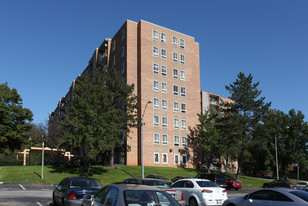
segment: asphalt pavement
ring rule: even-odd
[[[0,206],[53,206],[52,202],[52,198],[53,184],[23,184],[9,183],[0,184]],[[237,191],[235,190],[227,190],[229,200],[230,199],[240,197],[245,195],[255,190],[252,189],[247,189],[243,188]]]

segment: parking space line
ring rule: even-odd
[[[36,205],[43,206],[40,202],[35,202],[38,204]]]
[[[23,190],[27,190],[20,184],[19,185]]]

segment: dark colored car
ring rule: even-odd
[[[191,177],[181,176],[177,176],[172,179],[170,180],[173,182],[174,182],[181,179],[188,179]]]
[[[179,206],[178,202],[172,198],[169,194],[162,190],[158,188],[147,186],[148,185],[128,184],[123,183],[121,184],[111,184],[105,186],[90,199],[83,200],[82,206],[94,206],[92,205],[99,206],[128,206],[133,205],[138,206],[157,205]]]
[[[227,189],[235,188],[233,189],[238,190],[238,189],[242,188],[242,186],[241,182],[236,181],[235,179],[227,178]]]
[[[160,175],[147,175],[146,178],[151,178],[165,180],[169,180],[165,177]]]
[[[74,177],[67,177],[69,178],[64,178],[58,185],[54,185],[54,188],[52,196],[53,200],[53,205],[77,206],[82,204],[82,200],[88,195],[93,195],[102,188],[102,187],[98,180],[92,178]]]
[[[170,185],[172,184],[172,181],[168,180],[166,177],[159,175],[147,175],[146,178],[150,178],[162,180],[163,181]]]
[[[226,177],[222,174],[209,174],[201,173],[196,176],[196,178],[202,179],[206,179],[210,180],[221,187],[226,188],[227,188],[227,182]]]
[[[275,180],[273,181],[268,183],[264,183],[263,186],[263,188],[282,188],[280,187],[289,188],[293,188],[293,183],[292,183],[287,180]]]

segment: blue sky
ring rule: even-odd
[[[307,92],[308,64],[308,0],[209,0],[189,1],[177,0],[163,1],[159,0],[153,1],[120,0],[114,1],[93,0],[85,1],[79,0],[53,1],[31,0],[0,1],[0,83],[8,82],[9,88],[16,88],[23,99],[23,106],[30,109],[34,115],[34,123],[45,123],[48,119],[48,115],[56,108],[58,100],[65,96],[73,80],[85,69],[92,54],[105,38],[112,38],[121,26],[127,19],[137,22],[141,19],[157,24],[194,37],[196,42],[200,43],[200,67],[201,89],[227,97],[230,97],[224,86],[235,81],[239,72],[244,72],[247,76],[250,72],[256,81],[260,82],[259,88],[266,100],[272,102],[272,107],[287,112],[291,109],[300,110],[305,114],[305,120],[308,120]]]

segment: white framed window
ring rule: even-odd
[[[121,34],[122,34],[121,40],[123,41],[125,38],[125,29],[123,29]]]
[[[187,155],[186,154],[182,154],[182,165],[187,165]]]
[[[159,159],[159,153],[155,152],[154,153],[154,162],[155,164],[159,164],[160,160]]]
[[[167,57],[167,53],[166,49],[161,49],[161,57],[162,59],[166,59]]]
[[[173,103],[173,110],[174,112],[178,112],[179,110],[179,103],[175,101]]]
[[[174,146],[179,146],[179,136],[175,135],[174,138]]]
[[[113,67],[116,63],[116,55],[114,55],[113,58]]]
[[[155,114],[153,118],[154,126],[158,127],[159,125],[159,117],[156,115]]]
[[[178,76],[178,69],[174,68],[173,69],[173,78],[176,78],[177,80]]]
[[[162,153],[162,163],[164,164],[168,164],[168,154],[166,153]]]
[[[178,86],[177,85],[173,85],[173,93],[174,95],[178,95],[179,90],[178,92]]]
[[[184,39],[180,39],[180,48],[185,48],[185,40]]]
[[[179,119],[175,118],[174,119],[174,129],[178,129],[179,127]]]
[[[182,146],[185,147],[187,146],[187,137],[183,136],[182,139]]]
[[[185,98],[186,94],[186,88],[185,87],[181,87],[181,96],[184,96]]]
[[[112,42],[112,46],[113,52],[116,48],[116,40],[113,40]]]
[[[158,47],[155,47],[154,45],[153,50],[153,55],[154,57],[158,57],[159,55]]]
[[[178,62],[178,56],[177,52],[173,52],[173,62]]]
[[[166,82],[162,82],[162,93],[166,93],[167,91],[167,83]]]
[[[168,117],[162,117],[162,126],[163,128],[167,128],[168,123],[167,118]]]
[[[164,65],[162,65],[161,68],[161,74],[162,76],[166,76],[167,74],[167,67]]]
[[[174,154],[174,163],[175,165],[179,165],[179,154]]]
[[[162,32],[161,35],[161,42],[166,43],[166,33]]]
[[[159,91],[159,82],[156,80],[154,80],[153,83],[153,91]]]
[[[187,124],[186,120],[181,120],[181,126],[182,130],[186,130],[187,128]]]
[[[158,98],[154,98],[153,101],[153,108],[155,109],[159,109],[159,99]]]
[[[186,113],[186,103],[181,103],[181,113]]]
[[[122,46],[122,50],[121,57],[123,58],[125,55],[125,48],[126,47]]]
[[[185,71],[181,71],[180,75],[180,79],[184,81],[185,81]]]
[[[173,36],[172,41],[172,45],[177,47],[178,45],[178,38],[175,36]]]
[[[167,100],[166,99],[162,99],[162,110],[167,110]]]
[[[160,135],[158,133],[154,133],[154,138],[153,136],[154,140],[154,144],[160,144]]]
[[[154,74],[158,74],[159,72],[159,65],[157,63],[153,63],[153,72]]]
[[[163,134],[162,137],[162,145],[167,145],[168,143],[168,135],[167,134]]]
[[[185,64],[185,55],[183,54],[181,54],[180,58],[180,62],[181,64]]]
[[[153,30],[153,40],[154,40],[158,41],[159,37],[158,36],[158,31],[157,30]]]
[[[125,63],[122,63],[121,74],[124,75],[125,73]]]

